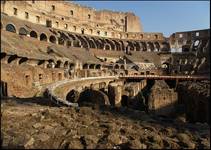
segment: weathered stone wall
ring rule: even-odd
[[[177,94],[173,89],[169,89],[168,85],[166,84],[164,80],[156,80],[155,83],[149,92],[148,103],[148,107],[150,111],[155,111],[156,114],[163,115],[169,115],[175,112],[175,106],[177,103],[178,98]]]
[[[41,87],[46,85],[47,84],[61,80],[65,79],[64,75],[64,71],[61,69],[55,68],[53,69],[29,66],[30,65],[22,65],[20,66],[16,65],[14,66],[10,64],[5,64],[1,63],[1,81],[3,81],[7,83],[8,96],[26,97],[30,97],[35,95],[40,89]]]
[[[178,87],[177,87],[179,103],[185,106],[185,110],[184,111],[186,115],[186,119],[189,121],[194,122],[206,122],[210,123],[210,81],[198,82],[186,82],[188,81],[179,83]]]

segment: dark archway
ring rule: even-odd
[[[78,101],[80,94],[79,92],[73,89],[72,91],[71,89],[70,93],[69,91],[66,97],[66,100],[70,102],[75,103]]]
[[[50,42],[52,43],[56,43],[56,37],[51,35],[49,39]]]
[[[79,106],[84,106],[97,105],[102,106],[106,104],[109,104],[109,100],[107,95],[101,91],[98,91],[90,89],[87,89],[85,90],[80,94],[78,102]]]
[[[47,41],[47,37],[43,32],[40,36],[40,41]]]
[[[38,37],[36,32],[35,31],[31,31],[30,33],[30,37],[37,38]]]
[[[89,65],[88,64],[84,64],[83,67],[83,69],[89,69]]]
[[[19,30],[19,35],[25,35],[25,37],[28,33],[28,31],[23,27],[22,26]]]
[[[6,31],[7,31],[11,32],[16,33],[16,29],[14,25],[10,24],[7,24],[6,27]]]

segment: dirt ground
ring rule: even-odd
[[[104,148],[108,149],[139,148],[139,149],[160,148],[168,149],[171,148],[195,148],[210,149],[210,127],[208,124],[196,123],[194,124],[186,123],[183,119],[179,118],[173,119],[159,116],[149,115],[143,112],[126,108],[96,107],[80,107],[79,109],[68,107],[59,107],[52,105],[47,99],[39,98],[35,98],[31,99],[17,99],[1,100],[1,142],[2,148],[56,148],[60,149],[73,148]]]

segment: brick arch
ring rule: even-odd
[[[20,27],[19,30],[19,35],[25,35],[25,37],[28,33],[28,29],[27,31],[24,27]]]
[[[46,34],[45,33],[41,33],[40,36],[40,41],[47,41],[48,38]]]
[[[112,40],[114,43],[117,51],[121,51],[121,46],[119,42],[115,40]]]
[[[52,34],[49,38],[49,42],[53,43],[57,43],[57,38],[53,35]]]
[[[7,32],[8,31],[11,32],[16,33],[16,28],[14,24],[10,23],[8,23],[5,28]]]
[[[154,47],[153,43],[149,41],[148,43],[147,41],[147,47],[148,51],[154,51],[155,48]]]
[[[29,37],[38,38],[38,35],[36,31],[32,30],[33,31],[30,31],[29,35],[31,36]]]
[[[160,44],[158,42],[154,42],[154,46],[156,50],[157,48],[157,51],[160,51]]]

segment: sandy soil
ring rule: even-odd
[[[198,123],[194,124],[185,123],[182,119],[174,119],[149,115],[144,112],[133,110],[126,108],[120,108],[100,107],[96,106],[90,107],[81,107],[80,109],[64,107],[57,107],[50,103],[47,99],[39,98],[35,98],[33,99],[11,99],[4,101],[2,99],[1,108],[1,144],[3,148],[64,148],[112,148],[116,149],[129,148],[139,148],[143,149],[156,148],[199,148],[210,149],[210,126],[205,123],[205,124]]]

